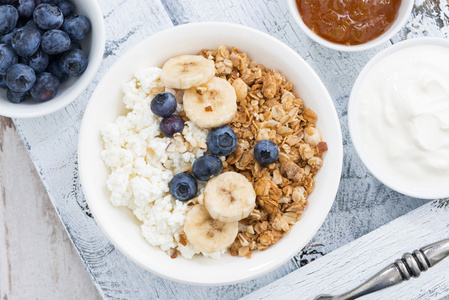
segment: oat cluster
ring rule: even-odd
[[[256,193],[256,207],[247,218],[240,221],[239,234],[229,249],[231,255],[251,257],[253,249],[264,250],[288,233],[293,225],[300,219],[308,201],[308,196],[313,190],[315,181],[314,176],[323,164],[322,155],[327,149],[327,144],[321,140],[320,132],[315,128],[317,114],[305,106],[302,100],[295,95],[292,84],[276,70],[271,70],[256,62],[249,59],[247,55],[234,47],[230,51],[223,45],[217,50],[202,50],[201,55],[214,61],[218,76],[229,81],[236,91],[238,108],[236,115],[229,125],[233,128],[239,138],[237,148],[223,163],[223,172],[234,171],[242,174],[252,183]],[[278,161],[266,167],[261,166],[254,158],[253,149],[257,141],[270,139],[278,145],[280,152]],[[186,120],[185,114],[181,111],[181,116]]]

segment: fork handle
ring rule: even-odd
[[[339,296],[322,295],[314,299],[319,300],[323,300],[327,299],[338,300],[351,300],[374,292],[402,282],[408,280],[412,277],[418,278],[423,270],[424,272],[448,256],[449,256],[449,238],[441,241],[428,245],[411,253],[407,253],[402,256],[402,258],[397,260],[356,288],[346,293]]]

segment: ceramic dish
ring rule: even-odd
[[[363,44],[348,46],[331,42],[318,35],[305,24],[298,10],[296,0],[288,0],[289,9],[294,19],[303,32],[310,38],[321,45],[334,50],[351,52],[368,50],[388,41],[391,38],[403,27],[409,17],[414,4],[414,0],[402,0],[402,2],[397,16],[390,28],[378,37]]]
[[[5,89],[0,89],[0,115],[16,118],[31,118],[46,115],[57,111],[65,107],[77,98],[81,93],[85,91],[88,86],[92,81],[102,61],[105,44],[105,33],[103,17],[99,4],[95,1],[87,0],[76,0],[76,13],[87,16],[91,23],[92,29],[85,39],[81,40],[81,45],[84,52],[87,56],[89,62],[86,70],[80,76],[71,78],[61,85],[57,96],[53,99],[46,102],[39,102],[31,100],[18,104],[10,102],[7,98]]]
[[[358,96],[361,86],[365,79],[373,68],[386,57],[396,52],[418,46],[441,46],[449,49],[449,41],[441,38],[427,38],[418,38],[405,41],[396,44],[382,51],[372,58],[360,73],[352,89],[348,106],[348,120],[350,133],[352,141],[357,152],[362,161],[372,174],[385,185],[398,192],[412,197],[428,199],[432,199],[449,197],[449,188],[439,189],[437,190],[420,188],[411,183],[405,184],[404,178],[392,177],[389,171],[381,167],[382,165],[379,160],[370,155],[361,133],[358,116],[360,98]],[[395,143],[401,143],[401,141],[395,139]],[[390,113],[389,108],[383,110]],[[394,66],[396,69],[398,66]]]
[[[241,25],[221,23],[193,23],[172,28],[155,34],[138,44],[121,57],[110,69],[98,85],[91,98],[83,119],[79,139],[79,170],[83,189],[90,208],[99,226],[115,246],[125,255],[144,268],[163,277],[184,283],[202,285],[220,285],[231,284],[251,279],[264,274],[280,266],[297,253],[308,243],[324,221],[333,203],[339,183],[342,165],[342,140],[339,122],[333,103],[325,87],[316,74],[304,60],[290,48],[269,35]],[[329,149],[324,158],[324,165],[317,175],[315,189],[309,198],[309,203],[300,221],[294,225],[290,233],[267,250],[255,253],[250,259],[236,257],[226,254],[218,260],[197,256],[190,260],[179,257],[174,260],[158,248],[152,246],[142,237],[139,223],[128,208],[112,206],[106,186],[106,182],[109,172],[100,157],[103,146],[100,129],[120,115],[126,113],[122,100],[121,85],[133,78],[133,73],[145,67],[160,66],[169,58],[182,54],[196,54],[203,49],[214,49],[223,44],[229,47],[235,46],[269,68],[277,69],[294,84],[295,90],[304,101],[319,117],[317,125]]]

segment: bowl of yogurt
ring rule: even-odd
[[[348,119],[351,138],[358,154],[365,165],[378,180],[399,193],[418,198],[431,199],[449,197],[449,41],[439,38],[426,38],[403,41],[377,54],[364,68],[357,79],[351,92],[348,109]]]

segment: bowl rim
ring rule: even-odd
[[[223,22],[194,22],[169,28],[155,33],[142,40],[135,45],[131,47],[114,62],[110,69],[113,69],[115,65],[127,59],[127,54],[138,48],[149,39],[156,39],[161,36],[169,34],[175,31],[180,31],[197,27],[214,27],[219,28],[228,27],[250,32],[254,36],[261,36],[283,48],[298,60],[302,61],[310,74],[317,82],[326,95],[324,98],[327,104],[331,106],[332,115],[337,126],[335,133],[338,143],[333,151],[338,159],[332,162],[336,175],[338,172],[338,179],[332,182],[327,188],[328,194],[332,199],[328,206],[323,208],[323,213],[306,234],[304,235],[309,243],[323,223],[331,208],[338,190],[342,170],[343,160],[343,148],[341,128],[337,112],[331,97],[324,84],[309,64],[297,53],[285,44],[264,32],[243,25]],[[194,285],[211,286],[228,285],[250,280],[268,273],[281,266],[302,249],[295,249],[287,252],[288,254],[268,266],[264,265],[259,268],[258,273],[243,278],[231,279],[221,282],[202,282],[194,281],[189,278],[185,278],[173,277],[169,275],[150,268],[125,251],[121,245],[108,232],[98,215],[99,215],[92,204],[93,192],[87,186],[85,171],[82,166],[87,163],[84,160],[84,153],[89,150],[84,146],[83,137],[88,133],[89,129],[85,120],[92,114],[90,101],[84,114],[78,141],[78,152],[79,170],[81,185],[87,201],[95,218],[97,224],[115,247],[129,259],[141,267],[161,277],[177,282]],[[97,88],[90,97],[92,98],[97,94]]]
[[[20,104],[11,108],[2,107],[1,101],[0,104],[1,110],[0,115],[12,118],[32,118],[44,116],[60,110],[67,106],[80,96],[92,82],[102,62],[105,48],[105,25],[102,11],[98,1],[88,1],[89,9],[95,17],[90,19],[93,28],[91,32],[92,37],[92,41],[89,54],[89,62],[87,68],[79,78],[72,84],[76,87],[61,99],[50,103],[52,105],[42,106],[38,104],[32,106],[37,108],[33,110],[22,111],[20,108]]]
[[[328,48],[339,51],[351,52],[355,52],[368,50],[378,46],[386,42],[394,36],[405,24],[410,16],[412,10],[414,5],[414,0],[402,0],[402,5],[407,5],[405,12],[402,18],[398,18],[394,20],[390,28],[382,34],[376,38],[372,40],[362,44],[349,46],[328,41],[320,36],[314,32],[304,23],[297,7],[296,0],[288,0],[288,5],[290,12],[293,16],[297,24],[306,35],[313,40],[319,44]]]
[[[356,119],[357,113],[357,95],[360,86],[367,75],[376,64],[389,55],[401,50],[412,47],[422,45],[433,45],[442,46],[449,49],[449,41],[443,38],[433,37],[419,37],[399,42],[379,52],[367,63],[359,74],[352,88],[348,103],[348,124],[350,136],[355,149],[362,162],[373,175],[377,179],[382,183],[391,189],[410,197],[426,199],[432,199],[449,197],[449,189],[442,189],[435,191],[430,191],[416,190],[409,186],[408,187],[393,181],[386,176],[383,171],[376,167],[375,163],[363,149],[363,145],[359,137],[359,132],[357,128],[357,123]]]

